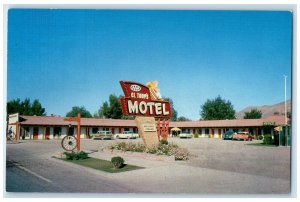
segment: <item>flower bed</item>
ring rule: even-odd
[[[159,144],[156,146],[148,148],[146,148],[144,144],[138,143],[128,142],[130,143],[124,142],[119,142],[109,146],[109,148],[112,152],[115,150],[117,150],[125,152],[129,151],[134,152],[139,152],[153,154],[159,155],[174,156],[175,160],[188,160],[190,155],[187,149],[181,148],[179,148],[179,146],[175,144],[168,144],[162,143],[164,144]]]

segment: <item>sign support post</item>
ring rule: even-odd
[[[68,121],[76,121],[77,123],[77,151],[80,151],[80,133],[81,129],[80,126],[81,120],[80,122],[81,116],[79,112],[78,115],[75,117],[66,118],[63,120]]]

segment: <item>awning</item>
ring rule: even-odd
[[[279,132],[282,131],[282,127],[280,126],[276,127],[275,126],[274,130]]]
[[[171,131],[181,131],[181,129],[176,127],[174,128],[172,128]]]

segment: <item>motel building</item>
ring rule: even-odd
[[[259,135],[270,134],[274,137],[274,128],[278,126],[285,126],[285,117],[281,115],[275,115],[270,117],[262,119],[246,119],[224,120],[198,121],[170,122],[169,125],[169,134],[171,134],[171,128],[179,128],[182,133],[198,134],[201,137],[221,139],[223,134],[227,131],[232,131],[237,132],[246,131],[257,136]],[[8,130],[11,130],[22,139],[34,140],[53,139],[61,139],[67,135],[71,135],[76,136],[77,121],[72,122],[63,120],[67,117],[47,116],[31,116],[19,115],[18,113],[9,115]],[[121,133],[124,131],[131,131],[138,134],[138,130],[134,120],[107,119],[89,118],[81,118],[81,139],[88,139],[92,133],[93,134],[97,133],[97,131],[111,131],[112,134]]]

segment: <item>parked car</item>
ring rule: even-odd
[[[101,139],[99,140],[109,139],[111,140],[112,139],[112,135],[111,131],[98,131],[97,133],[93,135],[93,139],[96,140]]]
[[[114,138],[125,139],[135,139],[139,137],[139,135],[135,133],[134,133],[131,131],[123,131],[123,133],[116,134],[115,133]]]
[[[223,136],[223,140],[232,140],[233,138],[234,132],[232,131],[228,131],[224,133]]]
[[[233,134],[233,138],[231,139],[236,140],[241,140],[248,141],[252,141],[253,137],[247,132],[240,132]]]
[[[179,136],[181,138],[192,138],[192,134],[188,133],[180,133]]]

